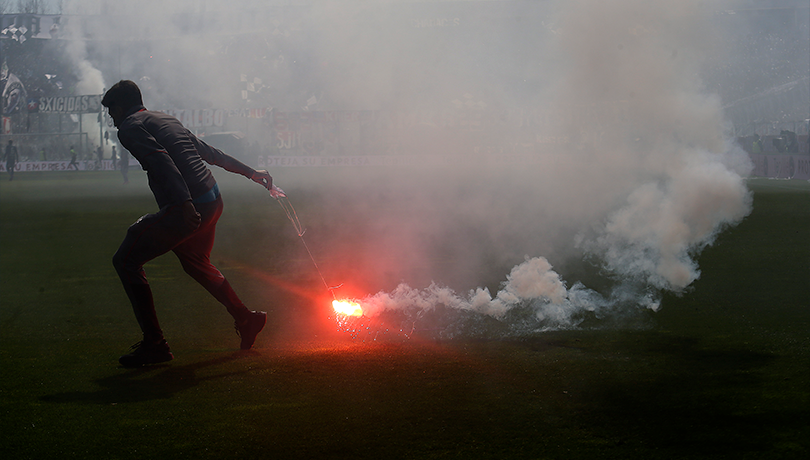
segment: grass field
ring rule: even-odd
[[[0,176],[0,455],[4,459],[296,458],[623,459],[798,459],[810,458],[810,183],[794,181],[750,180],[755,210],[738,226],[725,232],[699,258],[702,275],[687,295],[665,295],[660,312],[647,314],[645,326],[557,331],[502,340],[460,338],[449,341],[396,337],[386,341],[362,342],[337,332],[326,308],[328,295],[280,208],[249,181],[222,178],[226,206],[212,258],[250,307],[267,310],[270,319],[253,352],[238,352],[238,339],[224,310],[185,274],[171,255],[146,265],[162,322],[176,357],[171,363],[134,370],[119,368],[117,358],[139,339],[137,327],[110,261],[130,222],[155,208],[142,172],[133,171],[130,185],[122,186],[117,173],[20,173],[12,183]],[[346,222],[318,220],[319,196],[340,191],[319,189],[309,171],[281,170],[275,179],[293,196],[302,220],[309,222],[314,253],[323,254],[317,233],[337,230]],[[333,174],[351,184],[351,173],[336,169]],[[498,269],[487,275],[496,281],[506,274]]]

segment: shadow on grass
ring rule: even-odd
[[[175,394],[189,389],[204,381],[224,378],[249,372],[248,368],[235,372],[226,372],[204,376],[197,375],[199,370],[227,363],[246,357],[258,354],[252,350],[238,352],[216,358],[185,365],[160,364],[127,370],[123,373],[92,380],[103,389],[90,392],[75,391],[44,396],[43,401],[53,403],[80,403],[105,405],[136,402],[169,398]]]
[[[654,333],[633,333],[608,345],[608,350],[589,350],[603,359],[587,361],[598,378],[591,375],[573,396],[578,410],[575,419],[594,439],[610,440],[616,446],[624,444],[643,446],[692,458],[709,455],[727,456],[755,452],[773,454],[805,449],[797,441],[803,437],[801,420],[807,420],[810,415],[807,408],[787,403],[775,404],[774,395],[767,390],[789,390],[782,377],[771,372],[778,356],[733,344],[707,344],[695,338]],[[783,393],[783,403],[791,397]]]

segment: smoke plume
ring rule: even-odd
[[[491,232],[492,241],[508,237],[531,241],[535,231],[546,235],[533,252],[527,245],[525,260],[513,268],[495,293],[478,286],[464,295],[437,283],[420,290],[403,283],[391,292],[381,292],[362,300],[369,316],[392,311],[415,311],[417,317],[427,309],[446,308],[483,314],[502,320],[517,310],[534,316],[520,331],[575,326],[589,313],[599,316],[608,312],[659,308],[661,291],[684,292],[701,274],[695,258],[724,229],[740,222],[751,210],[751,198],[742,178],[751,170],[746,155],[730,141],[719,98],[707,93],[698,75],[700,66],[715,53],[708,14],[697,1],[680,2],[633,0],[614,2],[576,0],[556,3],[542,43],[536,43],[537,55],[549,58],[545,84],[533,96],[533,103],[554,115],[549,132],[567,140],[552,154],[539,160],[528,184],[512,185],[520,193],[510,195],[528,202],[521,216],[505,216],[520,231],[505,230],[488,215],[463,214],[463,220]],[[540,251],[571,242],[616,281],[608,292],[599,293],[578,282],[569,287]],[[476,196],[453,203],[458,213],[495,206],[491,196]],[[592,113],[590,118],[565,116],[573,111]],[[473,168],[475,174],[487,172]]]

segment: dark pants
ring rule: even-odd
[[[201,225],[194,231],[185,226],[180,206],[167,207],[155,214],[149,214],[142,217],[129,228],[126,236],[113,258],[113,264],[125,288],[145,337],[162,337],[162,332],[159,327],[143,267],[145,263],[171,250],[177,255],[185,271],[226,307],[236,320],[240,320],[248,310],[240,300],[220,271],[210,261],[210,253],[214,243],[216,224],[223,211],[223,203],[220,196],[215,201],[194,205],[201,216]]]

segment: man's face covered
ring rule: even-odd
[[[119,127],[120,123],[123,121],[125,110],[117,106],[112,106],[107,109],[109,114],[113,120],[115,127]]]

